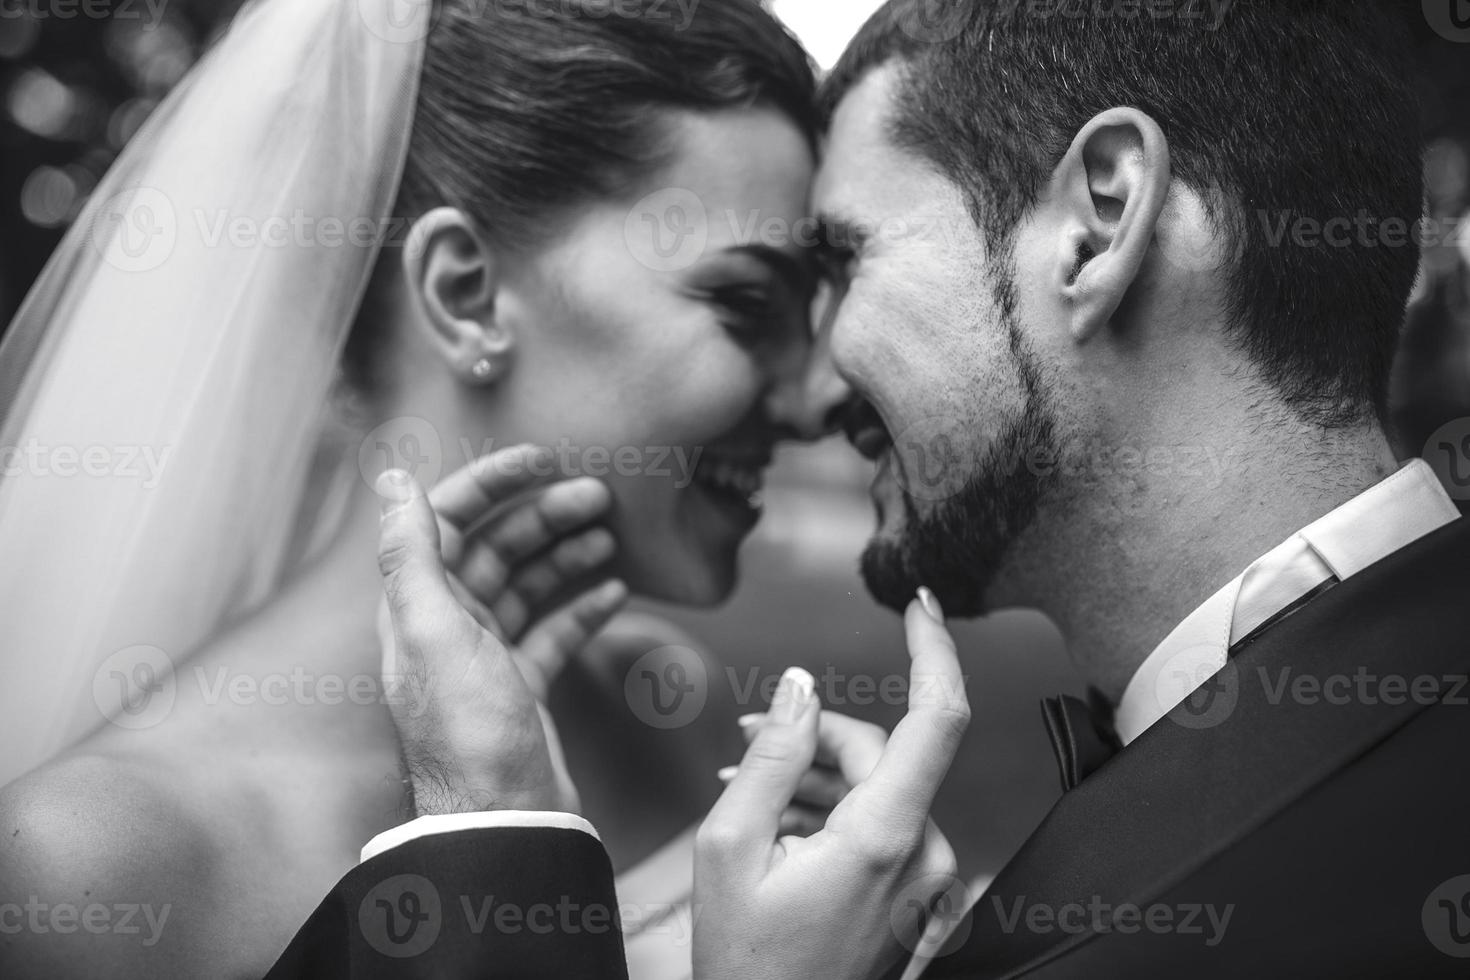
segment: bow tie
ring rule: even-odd
[[[1110,711],[1100,695],[1094,691],[1090,693],[1091,704],[1069,694],[1045,699],[1042,703],[1043,716],[1059,767],[1064,792],[1070,791],[1089,775],[1099,768],[1121,749],[1121,745],[1111,726]]]

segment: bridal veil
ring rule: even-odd
[[[107,175],[31,291],[0,345],[0,714],[0,785],[42,762],[109,718],[126,727],[159,715],[139,710],[166,688],[169,666],[272,592],[279,581],[342,347],[357,313],[397,196],[432,9],[428,0],[255,0],[146,124]]]

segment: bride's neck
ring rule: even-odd
[[[381,654],[376,633],[376,615],[382,588],[376,560],[377,496],[359,479],[349,493],[329,542],[289,577],[269,604],[242,624],[237,639],[255,648],[251,658],[260,666],[288,667],[349,678],[378,675]]]

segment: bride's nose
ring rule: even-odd
[[[816,441],[839,430],[843,408],[852,396],[852,390],[838,373],[822,337],[817,343],[792,353],[778,371],[766,395],[765,406],[768,419],[792,438],[805,441]]]

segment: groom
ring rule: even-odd
[[[918,700],[887,746],[816,712],[808,685],[789,675],[736,778],[705,826],[697,859],[695,959],[701,978],[875,978],[899,961],[911,903],[930,904],[955,927],[925,977],[1300,976],[1460,976],[1470,952],[1470,780],[1461,753],[1470,738],[1470,531],[1424,461],[1398,466],[1378,421],[1391,357],[1418,258],[1408,227],[1421,213],[1417,117],[1399,25],[1371,2],[1234,3],[1217,21],[1183,16],[1190,4],[1046,4],[893,0],[864,28],[827,84],[828,156],[815,191],[837,294],[809,381],[814,404],[841,411],[854,446],[877,462],[878,530],[864,557],[865,578],[880,601],[899,607],[924,584],[939,598],[908,606],[909,644],[921,679],[958,676],[938,607],[963,615],[1025,605],[1052,616],[1095,697],[1045,705],[1067,792],[967,916],[951,916],[962,891],[944,884],[945,854],[922,820],[966,718],[963,694]],[[321,907],[278,967],[277,975],[625,977],[618,936],[584,913],[617,905],[606,860],[590,826],[521,810],[429,816],[380,841]],[[385,517],[389,586],[401,650],[432,666],[443,638],[418,625],[445,599],[427,506],[414,494]],[[477,774],[481,801],[551,765],[526,705],[503,691],[499,701],[445,707],[509,720],[491,732],[437,739],[444,772]],[[855,786],[822,835],[773,847],[773,824],[815,757],[840,767]],[[493,892],[514,909],[573,908],[545,930],[467,927],[449,909],[455,895]],[[430,939],[410,928],[429,919],[424,884],[445,903]]]

